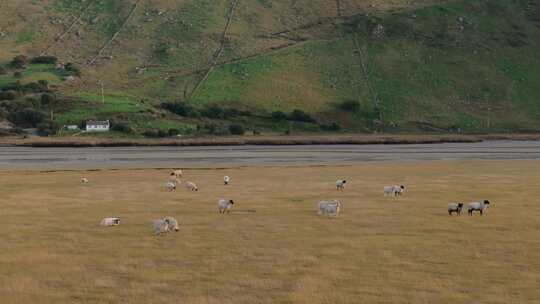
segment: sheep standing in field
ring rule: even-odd
[[[336,183],[336,189],[339,190],[344,190],[345,185],[347,181],[345,180],[337,180]]]
[[[88,183],[89,181],[87,178],[83,177],[81,179],[81,183]]]
[[[168,223],[168,231],[173,231],[173,230],[177,232],[179,231],[179,226],[178,222],[175,218],[171,217],[164,217],[163,220]]]
[[[464,204],[462,203],[451,203],[449,204],[448,205],[448,212],[451,216],[454,211],[458,216],[460,215]]]
[[[403,185],[399,186],[395,185],[393,186],[384,186],[383,189],[384,196],[391,195],[397,196],[400,195],[404,192],[405,188]]]
[[[228,176],[224,176],[224,185],[228,185],[230,181],[230,177]]]
[[[186,181],[185,184],[186,189],[188,189],[190,191],[198,191],[198,188],[196,184],[192,182],[188,181]]]
[[[166,190],[169,192],[171,192],[175,191],[177,186],[176,183],[172,182],[171,183],[170,181],[165,183]]]
[[[157,219],[153,221],[153,228],[156,235],[163,234],[169,232],[175,231],[177,232],[179,231],[179,227],[178,222],[175,218],[171,217],[165,217],[161,219]]]
[[[181,169],[176,169],[178,170],[175,170],[170,174],[173,175],[177,178],[181,178],[183,174],[183,173]]]
[[[342,205],[340,201],[338,200],[333,200],[327,201],[320,201],[319,204],[318,214],[323,216],[323,214],[336,216],[339,215],[340,210]]]
[[[229,213],[234,204],[234,201],[230,199],[220,199],[218,202],[218,210],[220,214]]]
[[[101,226],[118,226],[120,223],[120,219],[115,217],[111,217],[107,218],[103,218],[100,223]]]
[[[487,200],[482,201],[484,202],[473,202],[469,203],[468,208],[468,213],[471,217],[472,216],[474,211],[479,211],[482,216],[483,214],[489,205],[491,203]]]

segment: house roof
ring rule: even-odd
[[[94,121],[90,120],[92,121],[87,121],[86,124],[88,126],[109,126],[109,120],[103,121]]]

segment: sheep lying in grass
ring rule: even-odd
[[[384,196],[391,195],[397,196],[402,194],[404,191],[405,187],[403,185],[399,186],[395,185],[393,186],[384,186],[383,190]]]
[[[341,202],[338,200],[334,200],[326,201],[328,200],[324,201],[320,201],[319,204],[318,214],[323,216],[323,214],[336,216],[339,214],[341,207]]]
[[[153,221],[153,226],[155,234],[157,235],[173,231],[179,231],[178,221],[175,218],[171,217],[164,217],[166,218],[158,219]]]
[[[484,212],[485,212],[490,203],[488,200],[484,200],[483,202],[473,202],[469,203],[468,208],[468,213],[471,217],[472,216],[474,211],[479,211],[482,216]]]
[[[181,178],[183,174],[183,173],[181,169],[176,169],[178,170],[175,170],[170,174],[173,175],[177,178]]]
[[[89,181],[87,178],[83,177],[81,179],[81,183],[88,183]]]
[[[230,177],[228,176],[224,176],[224,185],[228,185],[230,181]]]
[[[188,190],[193,191],[198,191],[198,188],[196,184],[192,182],[188,181],[186,181],[185,184],[185,186]]]
[[[460,215],[464,204],[462,203],[452,203],[448,204],[448,212],[450,216],[451,214],[455,212],[458,216]]]
[[[234,204],[234,201],[230,199],[220,199],[218,202],[218,210],[220,214],[229,213]]]
[[[112,217],[108,217],[110,218],[103,218],[100,223],[101,226],[118,226],[120,223],[120,218]]]
[[[337,180],[336,182],[336,186],[337,190],[344,190],[345,184],[346,184],[346,180]]]

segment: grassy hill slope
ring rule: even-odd
[[[72,62],[79,65],[83,73],[79,81],[64,81],[52,67],[28,65],[17,79],[28,82],[46,78],[65,100],[54,119],[60,123],[75,123],[88,118],[110,118],[126,122],[136,130],[177,128],[183,132],[193,132],[196,128],[217,129],[211,124],[224,125],[233,122],[255,129],[282,130],[291,128],[318,131],[332,125],[355,131],[441,131],[446,132],[523,131],[540,130],[540,91],[536,85],[540,77],[540,63],[536,55],[540,50],[540,5],[536,1],[516,0],[428,1],[292,0],[277,1],[259,0],[194,0],[176,1],[154,0],[49,0],[8,0],[0,3],[0,60],[5,67],[15,55],[54,55],[62,62]],[[300,109],[317,121],[272,118],[271,112],[281,111],[288,113]],[[176,115],[160,108],[161,102],[180,102],[189,109]],[[239,114],[206,115],[214,106],[243,112]],[[0,85],[16,81],[9,69],[0,79]],[[105,104],[101,103],[101,84],[105,93]]]

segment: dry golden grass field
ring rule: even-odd
[[[185,170],[185,179],[198,183],[201,191],[192,193],[182,188],[170,194],[163,189],[168,170],[123,170],[50,172],[0,171],[0,303],[477,303],[540,303],[540,161],[428,161],[393,163],[367,163],[350,166],[290,167],[261,167]],[[447,216],[447,202],[489,199],[492,204],[485,216]],[[168,215],[176,217],[181,223],[180,232],[154,236],[150,220]],[[315,214],[318,200],[340,198],[344,206],[339,218],[327,218]],[[401,198],[382,197],[383,185],[402,183],[408,187]],[[224,216],[217,213],[217,200],[222,197],[234,199],[236,211]],[[100,218],[119,215],[123,223],[117,227],[99,227]],[[339,177],[349,180],[344,192],[336,192],[334,184]],[[231,176],[232,184],[226,187],[221,183],[224,174]],[[87,184],[79,183],[82,175],[91,181]],[[253,208],[257,213],[239,212]]]

